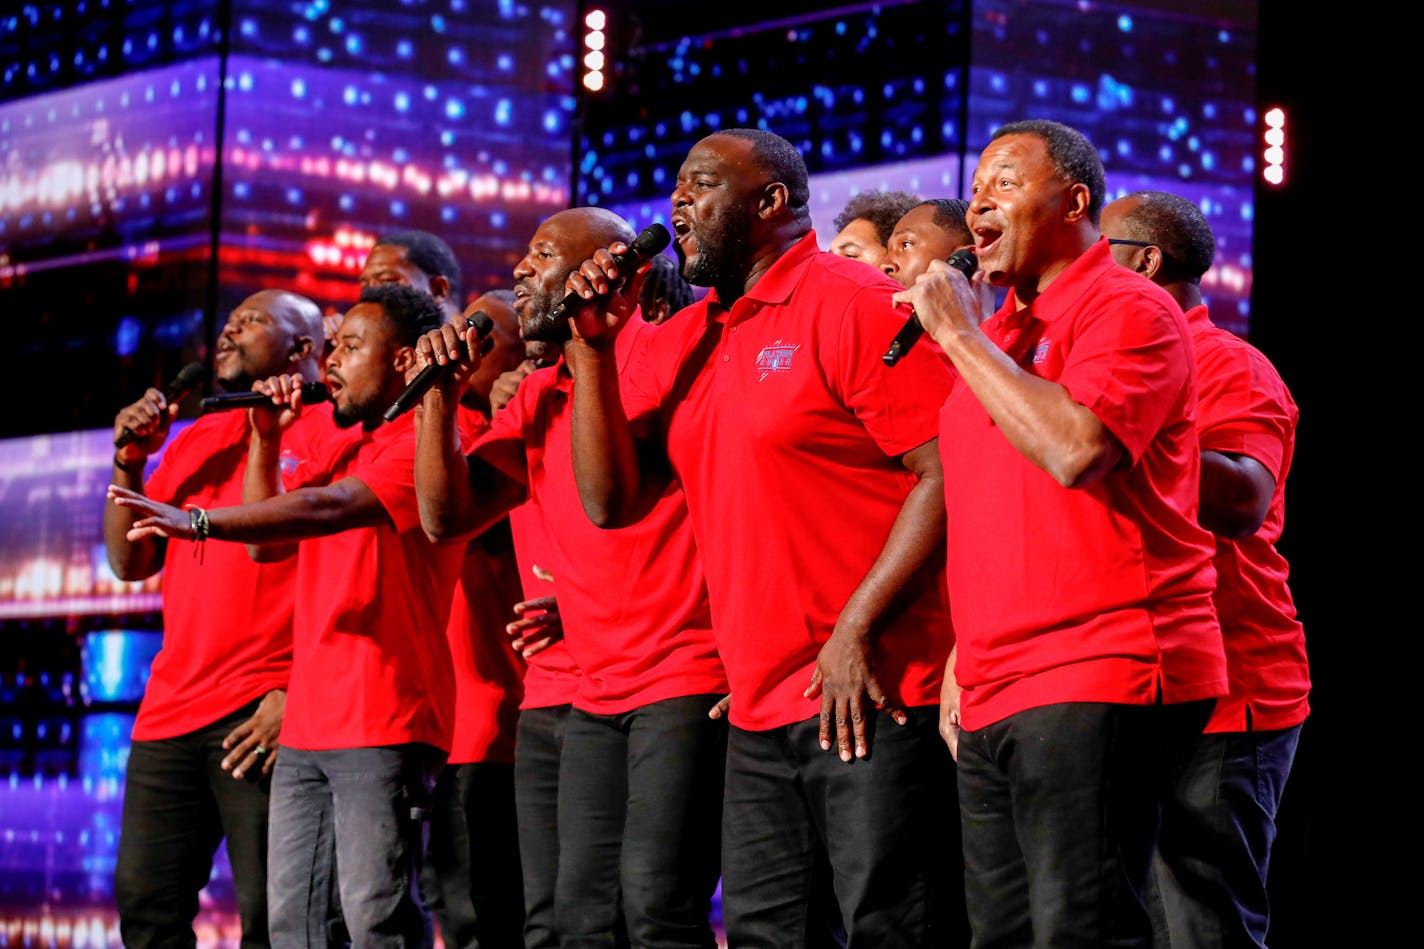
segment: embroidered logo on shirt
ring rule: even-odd
[[[303,462],[303,460],[295,455],[283,450],[279,460],[279,469],[281,474],[285,477],[290,477],[294,475]]]
[[[756,368],[761,371],[758,381],[763,381],[772,373],[790,372],[794,353],[800,348],[800,344],[785,344],[778,338],[774,343],[763,348],[759,353],[756,359]]]
[[[1033,356],[1033,364],[1038,365],[1044,362],[1052,345],[1052,340],[1044,339],[1039,342],[1036,347]]]

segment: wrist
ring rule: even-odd
[[[148,460],[146,455],[140,455],[136,458],[125,459],[125,449],[117,449],[113,457],[113,467],[130,475],[141,476]]]

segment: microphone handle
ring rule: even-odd
[[[613,255],[614,263],[621,275],[620,280],[639,267],[646,261],[666,248],[671,241],[671,235],[663,225],[655,223],[642,230],[622,254]],[[561,319],[566,317],[568,311],[583,304],[583,298],[574,292],[570,292],[550,312],[550,319]]]
[[[923,325],[916,314],[912,313],[895,337],[882,359],[886,366],[893,367],[908,352],[924,333]],[[977,258],[972,251],[967,248],[958,249],[948,258],[947,263],[964,274],[966,278],[971,278],[978,267]]]
[[[444,373],[450,368],[451,364],[442,365],[432,362],[420,370],[383,415],[385,421],[392,422],[418,404]],[[494,326],[493,320],[482,311],[476,311],[469,319],[465,330],[472,326],[476,328],[480,344],[480,355],[486,355],[494,344],[491,334]]]
[[[247,392],[220,394],[204,398],[199,405],[203,412],[243,409],[267,405],[272,405],[271,396],[260,392],[251,391]],[[330,397],[325,385],[319,382],[305,383],[301,388],[303,403],[308,405],[324,402]]]

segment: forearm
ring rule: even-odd
[[[248,460],[243,482],[243,504],[249,504],[265,500],[285,493],[280,473],[281,439],[280,433],[265,438],[254,431],[249,440]]]
[[[1024,372],[977,327],[957,331],[945,325],[934,337],[952,361],[963,382],[968,386],[1004,435],[1021,455],[1066,487],[1080,487],[1096,481],[1112,469],[1122,457],[1121,445],[1089,409],[1075,401],[1063,385]]]
[[[435,543],[449,543],[479,533],[504,516],[528,496],[522,483],[506,476],[481,457],[467,454],[456,424],[458,405],[437,389],[433,389],[416,411],[415,485],[422,528]],[[525,461],[521,452],[518,458],[509,458],[507,463],[523,465]],[[513,451],[510,446],[502,442],[501,447]]]
[[[456,400],[446,399],[443,391],[437,386],[431,390],[415,410],[416,434],[415,479],[418,506],[422,527],[433,541],[444,542],[468,533],[474,528],[476,500],[470,484],[470,464],[465,455],[456,423],[458,404]]]
[[[946,526],[942,475],[936,471],[921,476],[907,496],[879,555],[844,607],[837,625],[837,629],[860,636],[871,636],[878,621],[898,594],[925,565],[934,553],[944,542]]]
[[[565,355],[576,366],[572,417],[572,449],[574,473],[583,507],[592,521],[600,527],[622,527],[636,509],[642,480],[636,445],[622,407],[615,357],[611,347],[605,350],[596,350],[581,342],[575,341],[566,346]]]
[[[153,574],[161,567],[164,553],[164,541],[156,539],[148,539],[135,542],[128,540],[127,534],[137,517],[132,511],[107,500],[104,508],[103,528],[107,554],[111,568],[119,579],[129,581],[143,579]],[[111,476],[113,484],[142,493],[144,461],[122,462],[117,453]]]
[[[373,526],[390,522],[384,507],[374,493],[357,479],[347,478],[329,486],[297,490],[251,504],[208,510],[209,538],[254,545],[290,544],[355,528]]]

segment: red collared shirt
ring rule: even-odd
[[[1110,430],[1127,451],[1124,466],[1084,488],[1066,489],[1022,456],[1003,436],[968,386],[956,388],[940,414],[940,448],[946,472],[948,527],[947,577],[959,647],[955,676],[964,690],[961,718],[966,729],[979,729],[1025,709],[1064,702],[1181,702],[1221,695],[1227,685],[1221,635],[1211,603],[1213,538],[1197,524],[1200,459],[1194,421],[1196,390],[1185,320],[1172,298],[1151,282],[1115,264],[1101,239],[1058,276],[1030,307],[1018,311],[1013,292],[983,329],[1026,372],[1059,383]]]
[[[1307,717],[1310,682],[1304,635],[1287,582],[1290,567],[1274,546],[1283,531],[1285,483],[1293,453],[1299,411],[1283,381],[1266,357],[1248,343],[1211,323],[1205,305],[1187,311],[1199,382],[1197,426],[1202,450],[1249,456],[1264,466],[1276,481],[1266,519],[1255,534],[1235,540],[1216,538],[1217,587],[1214,598],[1223,632],[1230,680],[1230,693],[1218,701],[1207,732],[1235,732],[1293,727]]]
[[[159,740],[183,735],[210,724],[272,690],[286,688],[292,661],[292,610],[295,587],[295,560],[255,564],[242,544],[208,542],[201,557],[195,557],[192,543],[169,541],[163,567],[163,645],[154,662],[132,733],[135,740]],[[246,411],[201,416],[173,438],[144,487],[148,497],[165,503],[213,508],[240,505],[250,439]],[[309,406],[282,438],[282,480],[288,490],[327,476],[318,466],[331,463],[344,448],[352,451],[360,433],[335,427],[329,404]]]
[[[453,724],[454,678],[445,634],[454,590],[464,552],[464,546],[431,544],[420,525],[414,483],[415,438],[412,413],[363,434],[357,454],[332,470],[331,481],[356,477],[379,498],[392,523],[352,529],[300,542],[297,558],[297,598],[294,627],[294,659],[281,744],[310,751],[422,742],[449,751]]]
[[[592,524],[582,506],[573,472],[571,439],[573,381],[562,363],[530,374],[472,453],[494,459],[502,457],[501,442],[521,445],[526,469],[505,472],[525,483],[549,530],[549,558],[568,648],[582,675],[573,705],[594,714],[616,714],[675,697],[726,692],[726,678],[713,640],[704,581],[681,487],[672,481],[649,513],[630,526],[605,531]],[[619,366],[628,366],[627,355],[641,331],[652,328],[636,315],[616,341]]]
[[[846,603],[879,556],[916,478],[903,466],[901,455],[934,439],[936,412],[951,387],[951,373],[923,340],[892,370],[881,358],[907,317],[890,302],[899,285],[863,263],[820,252],[812,231],[775,262],[745,296],[724,309],[714,291],[649,334],[636,370],[622,382],[630,418],[645,417],[664,433],[669,457],[685,491],[707,577],[717,641],[731,684],[730,722],[743,729],[763,730],[809,719],[819,713],[819,701],[803,698],[817,658]],[[934,705],[952,640],[940,578],[929,569],[907,587],[878,622],[875,659],[881,682],[898,705]]]

